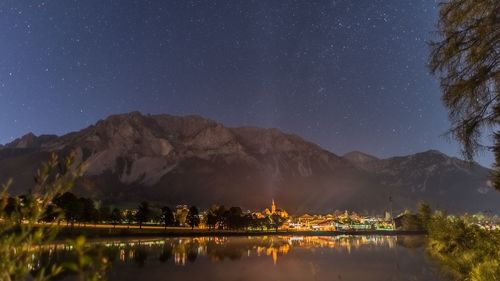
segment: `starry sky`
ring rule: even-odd
[[[459,155],[459,148],[456,142],[443,136],[450,126],[446,110],[441,103],[439,84],[426,67],[429,50],[427,43],[435,34],[438,4],[433,0],[373,0],[367,1],[333,0],[326,1],[250,0],[203,1],[53,0],[49,1],[1,0],[0,5],[0,143],[6,143],[28,132],[62,134],[83,128],[109,115],[137,110],[146,113],[167,113],[177,115],[198,114],[234,127],[246,125],[276,128],[300,135],[338,154],[359,150],[381,157],[409,154],[430,149],[438,149],[450,155]],[[493,163],[490,155],[482,153],[477,160],[485,166]]]

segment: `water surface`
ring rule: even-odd
[[[426,257],[423,247],[423,236],[307,236],[303,237],[285,236],[269,236],[253,237],[216,237],[104,240],[94,240],[89,243],[103,245],[106,253],[112,262],[112,266],[108,271],[108,279],[120,281],[135,280],[215,280],[219,281],[234,280],[280,280],[287,281],[322,280],[365,281],[415,280],[430,281],[445,280],[436,265]],[[63,259],[72,252],[64,245],[53,245],[48,259]]]

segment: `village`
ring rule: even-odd
[[[305,214],[293,216],[289,214],[285,209],[278,208],[274,200],[272,200],[271,206],[261,211],[254,212],[248,211],[243,211],[238,207],[229,208],[226,212],[225,219],[219,219],[215,224],[211,223],[211,217],[225,211],[218,211],[219,205],[198,213],[199,223],[195,226],[200,229],[234,229],[231,225],[231,213],[236,213],[235,215],[242,218],[248,218],[259,223],[255,224],[248,223],[245,229],[249,230],[254,229],[267,230],[275,228],[285,231],[360,231],[367,230],[390,231],[402,227],[402,215],[393,219],[390,213],[386,211],[383,216],[363,216],[355,212],[343,211],[336,211],[330,214]],[[188,205],[179,205],[172,209],[174,225],[178,227],[186,227],[190,225],[188,219],[190,208]],[[121,211],[124,218],[129,217],[136,217],[138,209],[125,209]],[[152,215],[144,224],[146,225],[158,223],[157,216]],[[276,222],[280,225],[276,227]]]

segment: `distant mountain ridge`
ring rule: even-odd
[[[471,165],[459,159],[448,156],[437,151],[428,151],[412,155],[382,159],[360,152],[352,152],[340,157],[296,135],[284,133],[276,129],[265,129],[253,127],[228,128],[219,123],[199,116],[145,115],[138,112],[132,112],[127,114],[113,115],[84,129],[61,136],[48,135],[36,136],[30,133],[0,148],[0,181],[6,180],[10,175],[16,180],[12,190],[17,193],[25,192],[30,188],[32,175],[36,167],[53,152],[64,153],[74,149],[77,153],[77,160],[88,165],[88,169],[76,188],[76,192],[115,203],[136,202],[144,199],[165,204],[187,203],[207,207],[211,204],[239,205],[251,209],[263,208],[272,197],[283,207],[293,213],[308,212],[327,212],[337,209],[348,209],[363,212],[379,212],[389,209],[392,203],[395,210],[414,207],[418,200],[424,200],[438,207],[452,211],[486,211],[499,212],[500,193],[496,192],[489,186],[488,179],[489,170],[475,163]]]

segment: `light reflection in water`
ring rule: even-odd
[[[198,256],[206,256],[213,262],[221,261],[226,259],[235,260],[245,257],[260,256],[269,256],[275,265],[278,261],[279,257],[287,254],[295,249],[305,249],[326,248],[350,254],[352,250],[364,247],[379,247],[394,248],[398,242],[401,243],[413,237],[381,236],[346,236],[250,236],[245,239],[238,237],[212,237],[145,239],[137,239],[102,241],[89,241],[89,246],[98,245],[103,246],[107,249],[107,253],[121,262],[134,261],[140,264],[151,256],[157,255],[160,260],[168,261],[172,256],[175,265],[184,266],[189,262],[194,262]],[[70,254],[72,249],[68,244],[51,244],[42,247],[44,259],[49,260]],[[40,260],[33,256],[34,267],[40,266]],[[412,240],[422,240],[419,236]]]
[[[247,280],[286,280],[290,281],[319,280],[373,280],[377,281],[396,280],[418,280],[433,281],[444,280],[437,273],[433,265],[426,260],[422,248],[425,237],[419,236],[251,236],[247,237],[213,237],[105,240],[92,240],[87,243],[90,247],[100,247],[111,262],[108,280],[136,280],[138,275],[149,280],[162,280],[167,277],[173,280],[202,280],[206,281]],[[72,249],[63,243],[43,246],[38,256],[34,258],[32,266],[35,270],[48,266],[57,261],[72,259]]]

